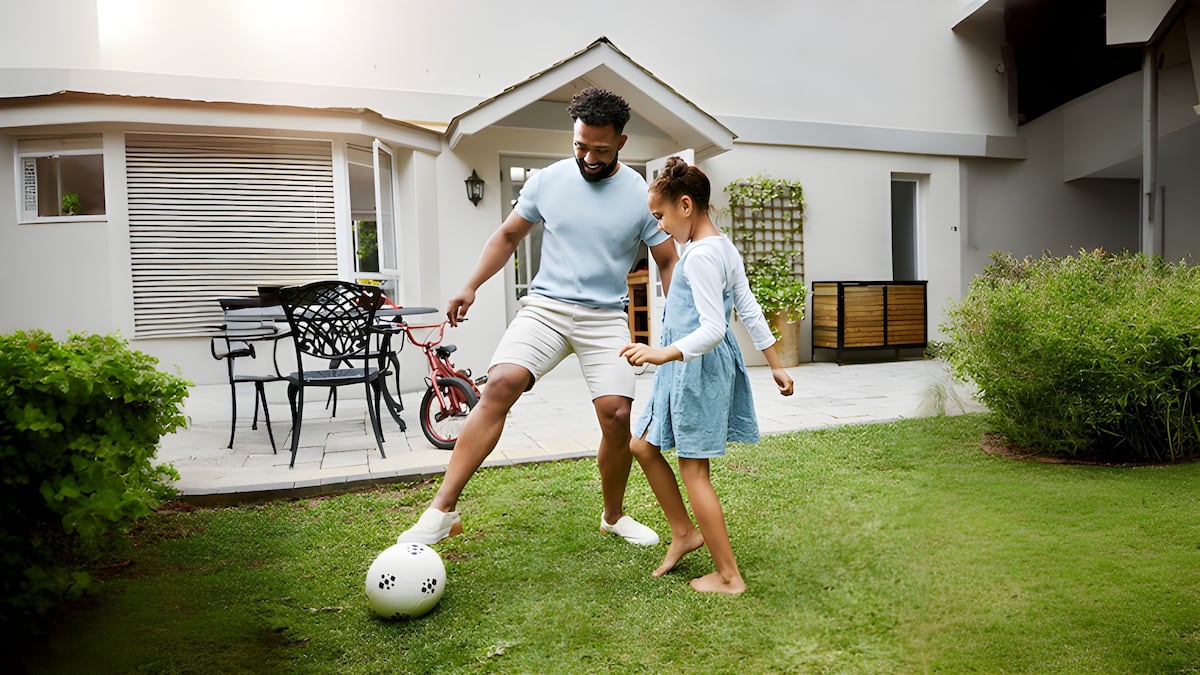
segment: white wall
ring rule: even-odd
[[[552,65],[602,36],[709,113],[974,133],[1008,133],[1003,78],[992,71],[999,59],[998,46],[985,46],[950,30],[963,8],[954,0],[776,2],[764,0],[736,3],[714,0],[689,3],[685,12],[677,4],[611,0],[581,21],[577,5],[556,0],[517,0],[501,3],[448,0],[437,4],[412,0],[209,0],[205,2],[163,2],[159,0],[59,0],[35,3],[1,0],[0,63],[12,70],[51,68],[157,74],[277,83],[281,88],[294,83],[488,97]],[[227,101],[222,91],[204,91],[196,97]],[[410,118],[411,110],[379,110],[382,114]],[[256,87],[255,96],[270,97],[272,86]],[[363,100],[345,100],[340,105],[364,105]],[[87,82],[82,72],[73,82]]]
[[[962,286],[964,290],[972,276],[986,266],[992,252],[1002,250],[1018,256],[1039,255],[1045,250],[1055,255],[1075,254],[1079,249],[1138,250],[1138,181],[1134,179],[1081,179],[1064,183],[1064,115],[1061,107],[1021,127],[1021,135],[1027,139],[1028,159],[1021,161],[1004,160],[964,159],[964,221],[965,239]]]
[[[61,339],[71,330],[87,329],[97,332],[109,332],[117,328],[113,320],[111,284],[113,269],[109,254],[114,227],[107,217],[79,217],[70,221],[17,225],[17,179],[14,172],[16,145],[11,137],[0,135],[0,171],[0,208],[0,288],[4,288],[4,298],[0,315],[0,334],[20,329],[45,329]]]
[[[1062,178],[1067,181],[1082,177],[1107,177],[1136,178],[1141,176],[1142,132],[1142,75],[1137,71],[1067,103],[1050,114],[1062,117],[1064,171]],[[1189,62],[1162,69],[1159,74],[1158,129],[1160,137],[1160,152],[1166,152],[1179,145],[1178,137],[1173,144],[1169,136],[1183,129],[1200,125],[1200,117],[1192,110],[1197,101]]]
[[[1184,139],[1169,136],[1163,140],[1159,169],[1159,183],[1164,189],[1164,257],[1170,261],[1188,257],[1192,264],[1200,263],[1200,214],[1200,172],[1200,157],[1195,150],[1200,147],[1200,123],[1178,134],[1188,136]]]
[[[927,292],[930,339],[940,339],[939,325],[944,321],[946,301],[959,295],[959,252],[961,248],[958,159],[942,157],[800,148],[738,145],[734,151],[706,161],[703,166],[713,184],[713,203],[720,208],[727,208],[727,197],[722,187],[735,180],[760,174],[802,183],[806,202],[804,236],[806,281],[867,280],[892,280],[891,219],[891,180],[893,172],[926,177],[920,226],[922,278],[929,282]],[[806,317],[802,330],[802,358],[807,359],[811,345],[811,317]],[[728,217],[723,213],[718,225],[728,226]]]

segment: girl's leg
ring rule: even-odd
[[[695,590],[703,592],[720,592],[739,595],[746,587],[738,569],[729,538],[720,502],[711,483],[709,461],[705,459],[679,458],[680,469],[699,528],[717,569],[715,573],[694,579],[690,583]]]
[[[696,528],[686,510],[676,478],[668,462],[662,454],[659,447],[647,442],[644,437],[631,439],[630,450],[639,463],[671,527],[672,535],[668,551],[661,565],[653,572],[653,576],[657,577],[671,570],[684,555],[702,546],[704,541],[701,531]]]

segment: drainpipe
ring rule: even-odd
[[[1163,256],[1163,228],[1160,199],[1157,188],[1158,112],[1158,83],[1156,50],[1153,44],[1145,46],[1142,70],[1143,78],[1142,133],[1143,159],[1141,189],[1142,194],[1140,239],[1141,251],[1148,255]]]

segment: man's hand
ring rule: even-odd
[[[451,298],[448,304],[446,315],[451,326],[456,326],[461,321],[465,320],[469,307],[475,302],[475,294],[474,290],[464,289]]]

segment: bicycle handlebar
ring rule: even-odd
[[[400,324],[403,328],[405,334],[408,341],[415,346],[425,349],[439,345],[443,341],[445,328],[449,325],[449,321],[445,320],[439,323],[427,324],[414,324],[404,323]],[[426,335],[427,340],[422,341],[417,339],[414,335],[413,330],[428,330],[431,332]],[[435,334],[433,329],[436,329],[436,338],[431,338]]]

